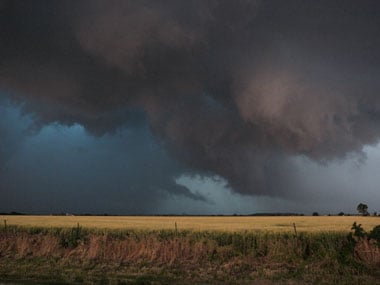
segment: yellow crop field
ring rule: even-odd
[[[296,216],[254,217],[243,216],[231,217],[214,217],[164,216],[0,216],[2,224],[6,220],[7,225],[31,226],[44,227],[75,227],[78,223],[83,227],[105,229],[135,229],[148,230],[175,229],[176,223],[178,230],[190,230],[201,231],[205,230],[214,231],[260,231],[283,232],[294,231],[293,222],[296,226],[297,231],[301,232],[345,231],[349,231],[354,222],[361,224],[365,230],[370,230],[375,226],[380,224],[380,217],[342,216]]]
[[[58,281],[64,284],[104,284],[137,284],[177,284],[320,284],[322,275],[324,284],[357,284],[359,279],[364,284],[378,284],[380,273],[380,252],[375,235],[369,240],[375,226],[380,224],[380,217],[342,216],[274,216],[270,217],[238,216],[206,216],[202,217],[178,216],[0,216],[0,280],[35,280],[37,285],[41,279],[53,284]],[[349,233],[354,222],[361,224],[368,234],[363,237]],[[296,224],[297,236],[293,231]]]

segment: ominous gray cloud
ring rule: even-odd
[[[178,1],[115,1],[1,1],[0,10],[0,88],[12,92],[14,102],[23,103],[23,112],[34,114],[34,124],[41,126],[55,122],[68,125],[79,124],[96,136],[112,133],[126,124],[141,124],[140,119],[133,114],[136,109],[145,113],[152,132],[172,156],[182,163],[184,173],[222,176],[234,191],[245,194],[276,195],[286,197],[299,189],[292,183],[296,177],[291,160],[293,156],[303,156],[319,162],[331,161],[362,150],[363,146],[377,143],[380,136],[380,98],[378,94],[380,82],[380,3],[376,1],[227,1],[200,0]],[[176,191],[198,199],[185,188],[177,187]]]
[[[2,132],[1,135],[7,138],[6,143],[0,145],[3,152],[2,161],[7,163],[1,168],[0,175],[1,200],[0,205],[1,211],[10,211],[17,210],[32,213],[57,213],[61,212],[90,213],[113,213],[136,214],[149,213],[153,214],[159,212],[161,201],[170,200],[174,196],[178,196],[185,201],[189,201],[208,204],[207,200],[195,190],[191,192],[184,186],[175,182],[176,177],[180,176],[184,171],[184,167],[179,163],[171,159],[160,145],[156,143],[145,124],[140,128],[128,127],[122,129],[112,136],[107,135],[100,138],[89,137],[80,125],[65,127],[54,124],[43,127],[39,132],[31,133],[25,131],[31,123],[30,119],[20,117],[18,109],[13,106],[4,104],[0,108],[2,112],[2,123],[7,126],[7,132],[11,129],[14,135]]]
[[[8,161],[17,150],[18,147],[25,137],[27,135],[31,132],[29,125],[31,121],[27,116],[21,116],[21,115],[18,109],[11,105],[9,101],[5,97],[0,95],[0,115],[1,113],[0,122],[0,172]]]

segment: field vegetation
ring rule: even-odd
[[[375,217],[355,217],[357,222],[351,231],[352,223],[345,230],[329,231],[330,227],[324,226],[329,219],[335,223],[337,217],[249,217],[190,217],[38,217],[43,220],[57,223],[36,226],[27,224],[37,217],[20,217],[7,217],[7,227],[0,228],[0,280],[17,281],[31,281],[66,284],[319,284],[379,284],[380,276],[380,250],[376,238],[380,233],[380,228],[371,231],[371,219],[378,221]],[[213,220],[218,221],[225,219],[226,225],[218,230],[203,228]],[[315,222],[320,228],[306,231],[307,226],[302,227],[302,220]],[[263,224],[272,220],[271,227],[251,228],[242,226]],[[98,222],[97,227],[82,227],[86,220]],[[11,222],[13,218],[25,221],[25,225],[16,225]],[[154,224],[150,230],[145,226],[138,226],[144,218],[148,225]],[[61,221],[78,222],[73,226],[64,226]],[[108,219],[113,222],[110,227],[105,223]],[[159,220],[162,221],[161,227],[157,226]],[[120,226],[126,222],[129,222],[128,226]],[[298,225],[295,232],[293,222]],[[200,227],[197,221],[203,221]],[[347,216],[340,221],[347,221]],[[218,227],[223,226],[215,222]],[[235,225],[234,230],[229,227]]]
[[[8,225],[15,225],[33,227],[64,227],[68,228],[76,226],[78,222],[81,227],[104,229],[125,229],[148,230],[174,229],[177,223],[177,229],[185,230],[206,231],[252,231],[293,232],[294,228],[293,223],[296,224],[297,231],[302,232],[320,232],[322,231],[347,232],[354,222],[361,224],[365,230],[369,230],[380,223],[380,217],[360,216],[281,216],[262,217],[242,216],[0,216],[1,220],[7,220]]]

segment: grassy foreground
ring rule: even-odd
[[[18,280],[66,284],[294,284],[380,284],[380,251],[377,245],[365,238],[361,239],[348,234],[350,227],[345,232],[304,232],[264,231],[247,230],[243,231],[211,231],[179,230],[109,229],[73,227],[30,227],[9,225],[0,231],[0,280],[14,281]]]

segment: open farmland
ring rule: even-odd
[[[178,230],[213,231],[260,231],[285,232],[294,231],[293,223],[295,223],[298,232],[321,232],[325,231],[344,232],[348,232],[354,222],[361,224],[365,230],[369,230],[380,223],[380,217],[342,216],[319,216],[315,217],[305,216],[282,216],[266,217],[236,216],[211,217],[185,216],[1,216],[1,220],[6,220],[8,225],[14,225],[32,227],[74,227],[79,223],[81,227],[104,229],[135,229],[148,230],[175,229],[176,223]]]
[[[6,221],[0,229],[0,280],[17,281],[29,280],[35,282],[60,282],[64,284],[235,284],[357,284],[364,280],[367,284],[379,284],[380,276],[380,250],[376,237],[370,241],[367,234],[380,222],[378,217],[345,216],[341,217],[304,217],[298,216],[276,217],[235,217],[135,216],[126,217],[120,216],[0,216]],[[363,229],[351,231],[353,222],[363,225]],[[293,223],[296,223],[297,232],[294,231]]]

